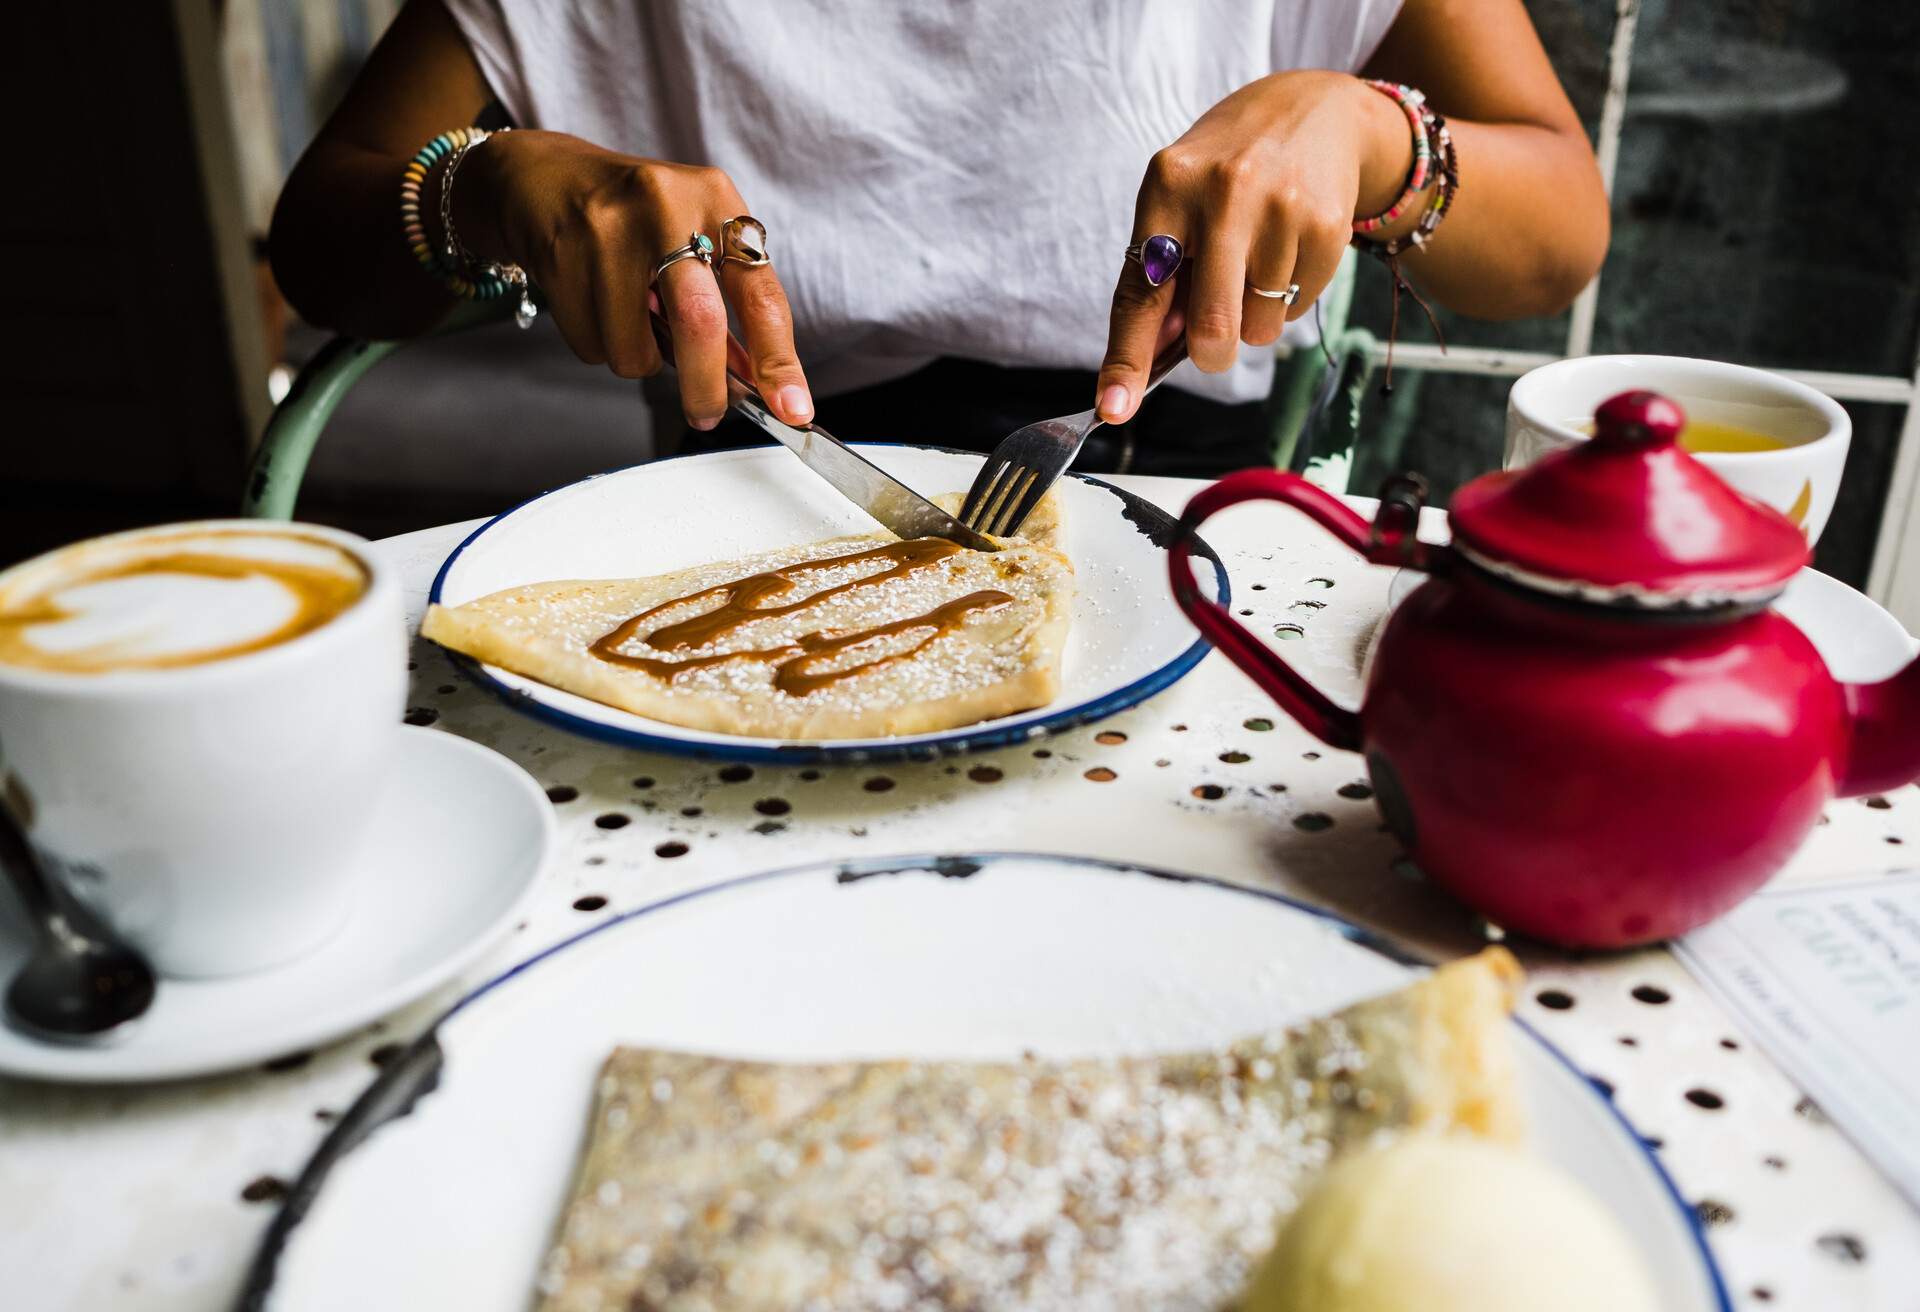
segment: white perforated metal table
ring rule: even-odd
[[[971,848],[1079,853],[1171,867],[1282,890],[1383,930],[1432,955],[1460,954],[1480,943],[1472,915],[1409,872],[1373,810],[1358,757],[1324,749],[1290,724],[1232,667],[1213,655],[1170,691],[1108,721],[1022,747],[941,761],[841,769],[734,767],[629,751],[567,736],[518,714],[461,679],[435,648],[417,645],[409,719],[482,742],[520,763],[551,791],[563,837],[523,927],[467,977],[468,984],[602,916],[749,871],[831,857]],[[211,1309],[230,1299],[279,1193],[396,1039],[411,1035],[465,986],[458,983],[346,1041],[248,1072],[162,1086],[81,1089],[0,1081],[0,1306],[25,1309]],[[1582,958],[1522,948],[1532,978],[1523,1017],[1608,1087],[1702,1215],[1736,1305],[1747,1310],[1914,1309],[1920,1288],[1920,1218],[1663,949]],[[1236,607],[1263,631],[1294,624],[1301,632],[1289,647],[1336,696],[1357,696],[1359,655],[1385,605],[1389,578],[1284,511],[1248,508],[1218,516],[1206,532],[1231,569]],[[1920,836],[1920,793],[1910,787],[1880,800],[1837,802],[1781,881],[1833,880],[1902,867]],[[435,568],[473,525],[455,525],[394,538],[380,546],[402,569],[416,621]],[[1200,484],[1130,477],[1116,482],[1176,510]]]

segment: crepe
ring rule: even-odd
[[[421,633],[441,645],[592,700],[671,724],[727,734],[786,739],[864,738],[938,731],[1045,705],[1056,697],[1073,592],[1073,569],[1063,550],[1060,502],[1050,493],[1028,518],[1023,534],[992,553],[967,550],[937,538],[903,542],[887,533],[827,540],[647,578],[555,581],[514,587],[455,607],[430,606]],[[938,499],[951,510],[960,502],[955,493]]]
[[[541,1312],[771,1312],[775,1309],[1219,1309],[1231,1307],[1277,1229],[1332,1158],[1408,1131],[1452,1131],[1517,1142],[1522,1130],[1507,1018],[1520,970],[1505,950],[1491,949],[1394,992],[1283,1032],[1249,1038],[1219,1052],[1169,1057],[1022,1063],[905,1062],[781,1065],[645,1049],[616,1049],[601,1073],[588,1146],[540,1283]]]

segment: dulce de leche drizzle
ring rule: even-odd
[[[928,613],[862,629],[834,633],[816,632],[780,646],[670,659],[629,653],[621,650],[648,622],[661,614],[717,597],[720,605],[691,618],[663,626],[644,637],[645,646],[668,653],[706,646],[750,622],[793,614],[838,595],[906,576],[960,552],[963,548],[942,538],[924,538],[892,543],[855,553],[795,563],[722,584],[662,604],[629,619],[588,647],[597,658],[671,681],[684,672],[740,659],[775,665],[774,688],[791,696],[804,696],[849,677],[913,656],[927,645],[959,627],[970,613],[1011,604],[1013,596],[996,590],[977,591],[944,603]],[[825,672],[813,673],[818,664],[848,649],[919,629],[930,630],[917,644],[870,661]],[[782,604],[760,604],[792,592],[800,575],[881,560],[889,562],[886,568]]]

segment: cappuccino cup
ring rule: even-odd
[[[1595,407],[1616,394],[1632,390],[1654,390],[1677,402],[1689,420],[1680,440],[1705,465],[1743,495],[1779,510],[1803,529],[1811,545],[1817,542],[1833,510],[1850,442],[1850,418],[1839,404],[1807,385],[1761,369],[1706,360],[1646,355],[1572,357],[1536,368],[1515,381],[1509,394],[1504,468],[1526,466],[1547,453],[1587,440]],[[1704,441],[1689,440],[1693,427],[1703,429]]]
[[[285,963],[317,946],[343,925],[355,900],[357,856],[394,748],[405,700],[406,642],[398,580],[358,537],[322,527],[236,520],[198,522],[132,531],[68,546],[0,572],[0,791],[52,874],[146,954],[161,973],[179,977],[230,975]]]

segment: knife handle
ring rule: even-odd
[[[726,372],[730,408],[746,408],[777,419],[768,408],[756,388],[747,378],[751,371],[751,361],[743,345],[729,332],[727,338],[728,362]],[[675,359],[670,325],[657,310],[650,310],[650,324],[664,360],[670,366],[678,368]],[[804,431],[809,425],[786,425]]]

